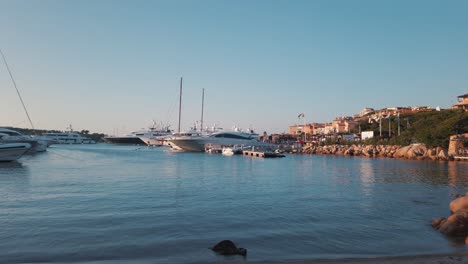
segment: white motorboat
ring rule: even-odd
[[[233,156],[235,154],[233,148],[229,147],[224,147],[222,150],[222,155],[227,156]]]
[[[233,145],[235,146],[223,147],[221,153],[225,156],[230,156],[238,154],[242,154],[242,150],[246,148],[248,148],[251,146],[241,146]]]
[[[219,131],[208,135],[185,137],[174,137],[168,140],[170,143],[176,146],[184,151],[197,152],[203,152],[210,146],[218,145],[219,146],[232,146],[236,145],[241,146],[246,146],[266,148],[273,147],[271,144],[264,142],[258,140],[259,135],[250,131],[251,132],[231,131]]]
[[[0,128],[0,143],[27,143],[31,145],[29,152],[41,152],[46,151],[46,150],[48,146],[48,141],[43,139],[40,137],[35,137],[27,135],[24,135],[14,130],[4,128]]]
[[[0,144],[0,162],[5,162],[14,161],[18,159],[24,154],[32,147],[29,143],[6,143],[4,144]]]
[[[73,132],[62,132],[60,133],[44,133],[44,136],[49,139],[54,141],[58,144],[93,144],[97,143],[93,140],[85,137],[77,133]]]

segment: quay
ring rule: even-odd
[[[276,158],[285,157],[285,155],[283,154],[272,152],[255,151],[251,151],[246,150],[242,151],[243,156],[259,157],[264,158]]]

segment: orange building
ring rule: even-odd
[[[464,94],[457,97],[457,104],[453,105],[452,108],[453,109],[461,109],[465,111],[468,111],[468,94]]]

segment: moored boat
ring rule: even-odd
[[[0,162],[5,162],[14,161],[18,159],[28,151],[31,147],[32,146],[28,143],[1,143],[0,146]]]
[[[60,133],[46,133],[43,135],[47,138],[57,143],[55,144],[93,144],[97,143],[93,140],[85,137],[77,133],[73,132],[62,132]]]
[[[252,132],[230,131],[220,131],[207,135],[196,136],[186,137],[176,137],[169,139],[169,142],[176,146],[184,151],[195,152],[204,152],[207,147],[215,145],[224,146],[231,146],[236,145],[243,146],[264,147],[262,148],[274,147],[270,144],[265,142],[258,141],[258,134]]]
[[[40,137],[35,137],[21,134],[21,133],[14,130],[4,128],[0,128],[0,143],[26,143],[30,144],[30,147],[29,152],[41,152],[46,151],[46,150],[48,146],[48,141],[43,139]]]

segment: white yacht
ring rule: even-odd
[[[167,130],[153,131],[149,133],[145,133],[144,135],[138,136],[141,141],[142,141],[149,146],[160,146],[167,145],[166,141],[172,134],[172,133],[168,128]]]
[[[4,128],[0,128],[0,143],[27,143],[31,145],[29,152],[41,152],[46,151],[48,145],[48,141],[43,139],[40,137],[36,137],[25,135],[22,134],[14,130]]]
[[[18,159],[24,154],[32,147],[29,143],[0,143],[0,162],[5,162],[14,161]]]
[[[197,136],[183,137],[174,137],[168,140],[170,143],[184,151],[199,152],[205,152],[208,147],[213,146],[219,146],[221,147],[238,145],[236,146],[262,147],[264,148],[273,147],[271,144],[259,141],[258,139],[259,135],[250,131],[251,132],[231,131],[219,131],[208,135]]]
[[[174,151],[186,151],[186,150],[180,147],[172,141],[178,141],[183,140],[181,141],[189,140],[193,138],[197,138],[202,137],[202,135],[199,131],[193,130],[191,130],[186,132],[176,133],[170,136],[168,136],[164,139],[164,143],[162,143],[166,146],[168,146]]]
[[[102,139],[107,143],[115,144],[130,145],[152,145],[152,144],[156,145],[160,144],[158,143],[159,137],[172,135],[170,129],[159,129],[154,125],[146,130],[135,131],[123,136],[107,136]]]
[[[77,133],[73,132],[61,132],[59,133],[44,133],[44,136],[49,139],[53,140],[57,142],[57,144],[93,144],[97,143],[93,140],[85,137]]]

